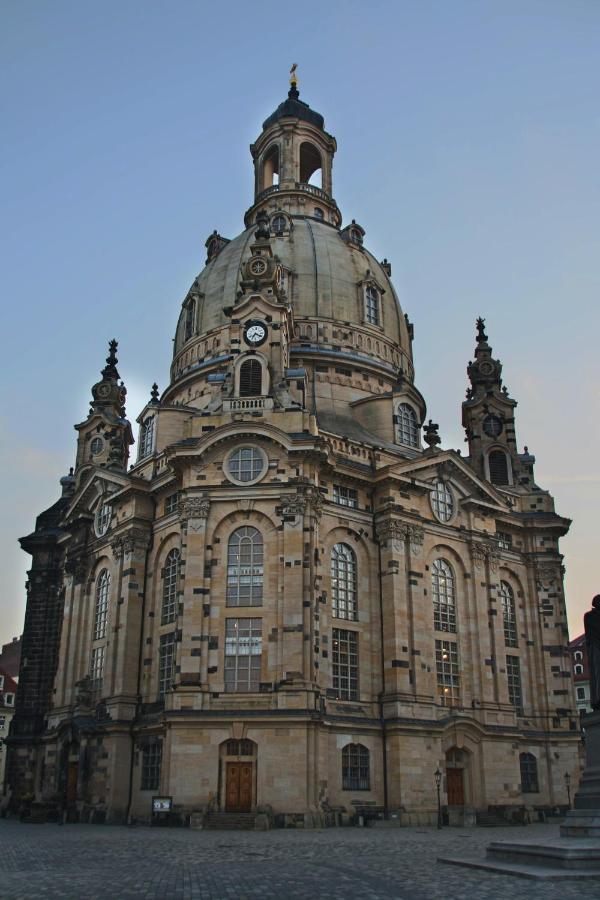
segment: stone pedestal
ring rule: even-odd
[[[574,799],[574,808],[568,812],[565,821],[560,830],[563,837],[595,837],[600,838],[600,712],[596,711],[587,715],[583,721],[585,732],[586,758],[585,767],[579,786]]]

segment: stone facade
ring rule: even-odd
[[[463,414],[470,456],[439,448],[437,425],[425,422],[425,403],[414,383],[412,328],[395,295],[388,261],[379,262],[364,248],[364,229],[354,221],[343,229],[330,178],[336,142],[293,87],[288,98],[265,123],[252,151],[257,181],[244,233],[230,241],[213,232],[207,241],[208,263],[186,296],[177,327],[170,384],[160,397],[156,385],[141,415],[138,460],[127,469],[132,433],[124,411],[125,390],[119,378],[114,341],[85,422],[79,423],[75,472],[63,480],[63,496],[22,543],[32,557],[18,706],[10,744],[9,784],[15,801],[26,791],[59,799],[75,816],[149,819],[153,795],[169,795],[181,813],[262,811],[271,820],[318,824],[356,813],[392,815],[407,824],[436,821],[436,769],[442,771],[442,802],[455,822],[490,806],[554,806],[566,803],[563,772],[577,774],[579,733],[569,660],[560,539],[570,522],[555,513],[552,497],[534,483],[534,456],[517,451],[514,410],[480,319]],[[322,188],[308,182],[320,167]]]

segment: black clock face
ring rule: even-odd
[[[244,338],[247,344],[254,346],[259,346],[267,339],[267,328],[264,323],[255,320],[247,323],[244,330]]]
[[[485,417],[483,421],[483,431],[490,437],[498,437],[502,431],[503,427],[502,421],[498,416],[490,414]]]

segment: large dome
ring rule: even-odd
[[[410,369],[411,345],[407,324],[390,279],[381,264],[363,247],[347,242],[339,231],[332,226],[308,217],[293,217],[290,233],[270,240],[273,252],[283,267],[293,275],[293,285],[289,292],[295,319],[309,318],[362,326],[364,322],[363,307],[358,285],[371,275],[381,287],[385,334],[378,333],[373,335],[395,345],[404,359],[403,370]],[[224,311],[233,304],[240,289],[242,265],[251,256],[250,247],[255,229],[253,225],[229,243],[208,264],[194,282],[194,289],[204,297],[198,313],[197,330],[200,336],[230,323]]]

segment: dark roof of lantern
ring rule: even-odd
[[[280,104],[277,108],[263,123],[263,130],[265,130],[281,118],[286,117],[294,117],[308,122],[323,130],[324,128],[324,117],[320,114],[310,108],[308,104],[299,100],[299,92],[293,88],[288,92],[288,98]]]

